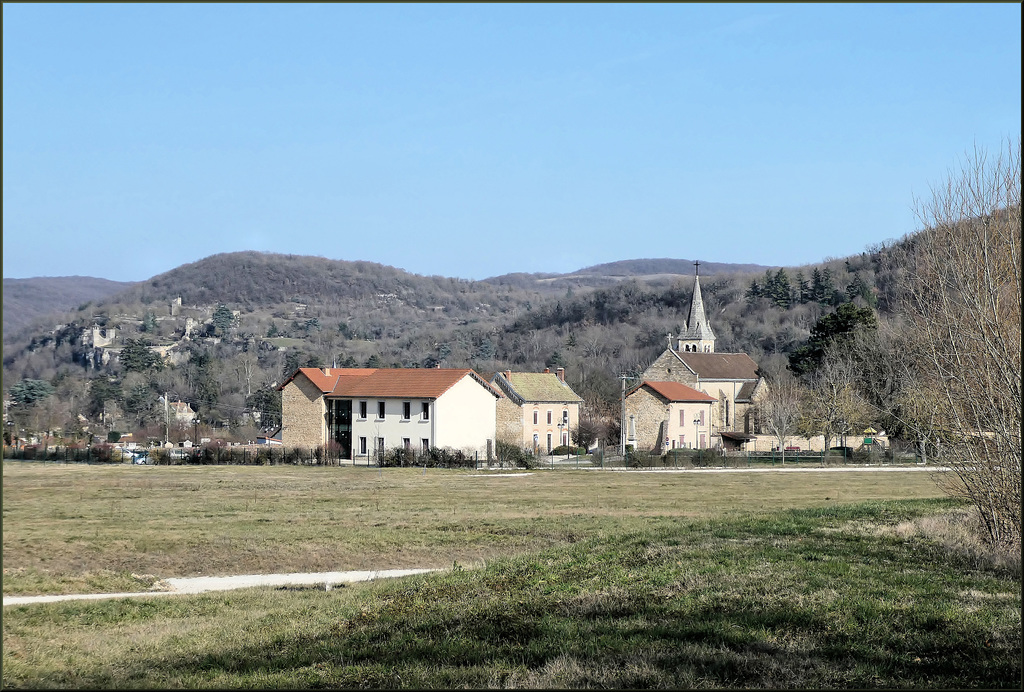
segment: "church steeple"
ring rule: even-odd
[[[703,303],[699,280],[699,260],[695,263],[695,278],[686,331],[680,337],[678,343],[678,351],[714,352],[715,336],[707,319]]]

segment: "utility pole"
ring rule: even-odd
[[[164,395],[165,409],[165,439],[164,446],[166,447],[169,442],[169,403],[168,394],[166,391]]]

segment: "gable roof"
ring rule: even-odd
[[[471,369],[399,368],[331,368],[323,370],[316,368],[300,368],[278,388],[282,388],[300,374],[305,376],[327,396],[345,398],[363,397],[436,399],[465,377],[469,376],[497,398],[501,395],[487,382]]]
[[[646,380],[634,387],[627,395],[627,397],[643,387],[649,388],[670,402],[693,402],[704,403],[717,401],[716,398],[681,383],[668,381],[652,381]]]
[[[498,372],[491,381],[512,400],[521,405],[527,402],[560,403],[576,403],[581,402],[582,398],[554,373],[538,373],[516,372],[506,373]]]
[[[675,356],[703,380],[759,380],[757,363],[745,353],[715,353],[683,352],[673,351]]]

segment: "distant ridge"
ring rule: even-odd
[[[18,331],[51,313],[73,310],[85,303],[104,299],[134,285],[134,282],[120,282],[99,278],[79,276],[39,277],[23,279],[3,279],[3,331],[6,336]]]
[[[641,259],[623,260],[590,266],[564,276],[596,276],[638,276],[668,274],[692,275],[694,271],[694,260],[662,258],[652,259]],[[755,264],[741,264],[700,261],[700,272],[707,275],[758,272],[765,270],[767,266]]]

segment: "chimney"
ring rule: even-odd
[[[510,382],[512,373],[511,370],[506,370],[503,374],[505,379]]]
[[[559,367],[556,371],[557,376],[560,381],[564,383],[565,381],[565,371],[563,367]]]
[[[439,360],[435,365],[435,369],[441,369],[441,364]]]
[[[544,374],[549,374],[550,372],[550,368],[545,368],[544,370]]]
[[[325,368],[323,369],[324,375],[329,376],[331,373],[331,369],[329,368]]]

